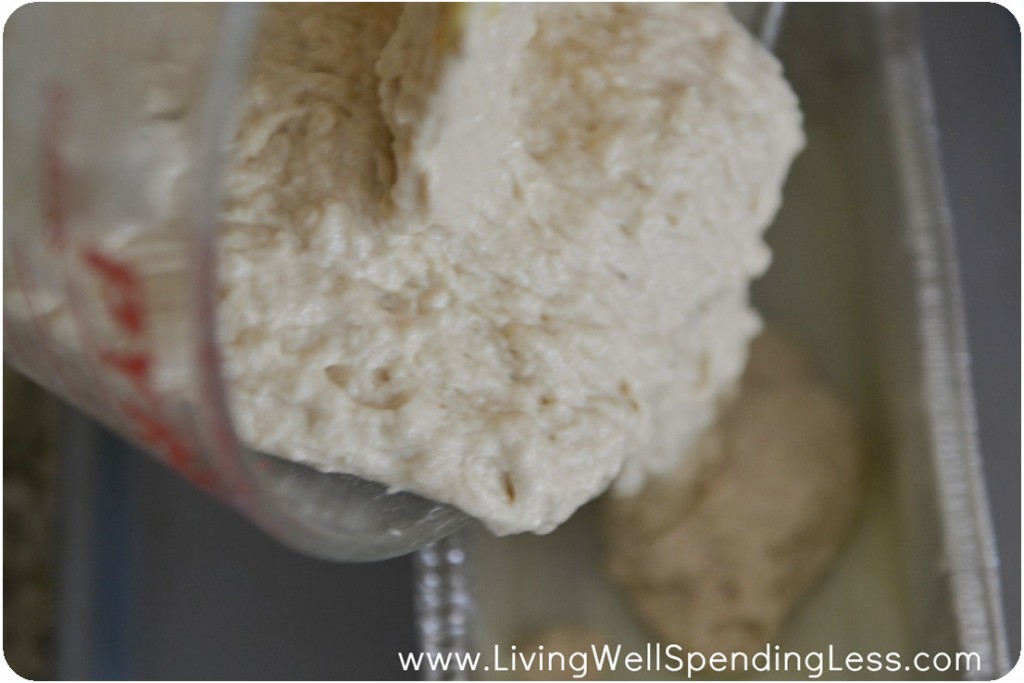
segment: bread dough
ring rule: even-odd
[[[755,341],[740,395],[713,429],[703,436],[684,465],[668,476],[650,481],[636,497],[608,499],[608,569],[631,598],[635,607],[659,639],[699,652],[755,651],[774,638],[795,603],[827,568],[851,523],[859,502],[861,454],[853,419],[848,408],[810,374],[805,358],[783,336],[771,331]]]
[[[770,262],[761,234],[776,211],[789,162],[803,143],[798,105],[775,60],[719,5],[302,5],[268,5],[230,156],[220,260],[219,330],[236,430],[254,448],[330,471],[348,472],[456,505],[498,533],[549,531],[615,481],[619,491],[636,491],[649,475],[669,470],[713,418],[717,404],[734,386],[760,322],[748,303],[747,286]]]

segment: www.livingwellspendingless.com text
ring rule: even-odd
[[[619,645],[593,645],[588,649],[565,652],[543,648],[525,650],[513,645],[506,646],[494,645],[490,651],[462,652],[398,652],[401,667],[406,671],[429,671],[551,674],[555,677],[585,678],[595,673],[661,673],[680,674],[687,679],[707,673],[779,673],[801,678],[816,679],[826,674],[856,674],[887,672],[943,673],[981,671],[980,654],[972,652],[921,652],[911,655],[894,652],[839,652],[832,645],[823,651],[795,652],[770,643],[757,652],[689,652],[677,644],[648,643],[643,649],[632,650]]]

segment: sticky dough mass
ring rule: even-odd
[[[230,150],[219,260],[221,294],[218,322],[233,413],[240,438],[256,449],[326,470],[348,472],[456,505],[500,534],[549,531],[610,485],[620,493],[636,493],[648,477],[673,469],[714,416],[717,404],[734,389],[760,321],[748,303],[747,284],[770,263],[761,235],[775,213],[789,163],[803,143],[798,105],[775,60],[718,5],[288,5],[267,6]]]

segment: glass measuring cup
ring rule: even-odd
[[[349,475],[328,474],[246,449],[236,438],[225,396],[215,329],[217,279],[214,240],[218,222],[220,157],[230,133],[233,93],[244,75],[258,10],[244,5],[170,4],[89,5],[25,5],[10,18],[5,31],[4,166],[4,286],[5,360],[156,456],[192,482],[216,495],[279,540],[311,554],[338,560],[373,560],[409,552],[454,530],[467,518],[453,508]]]

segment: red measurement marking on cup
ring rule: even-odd
[[[133,395],[116,403],[114,407],[132,424],[139,440],[164,455],[169,465],[201,487],[212,488],[216,482],[212,472],[195,455],[184,440],[164,417],[152,377],[152,355],[147,345],[145,307],[141,278],[132,266],[94,248],[85,248],[80,255],[88,269],[98,277],[103,306],[125,343],[123,347],[98,350],[99,363],[110,372],[127,380]],[[64,83],[49,83],[42,88],[43,108],[37,143],[40,159],[44,240],[55,253],[63,253],[67,246],[69,209],[68,176],[64,150],[71,118],[71,99]],[[82,295],[69,278],[65,282],[80,338],[87,348],[93,346],[88,324],[82,324],[77,314],[88,309],[83,303]]]
[[[150,359],[148,355],[142,352],[130,351],[118,351],[104,350],[99,352],[99,361],[103,366],[128,379],[138,394],[150,398],[151,391],[150,374]]]
[[[132,267],[92,248],[84,251],[83,256],[87,265],[101,277],[102,288],[101,292],[108,311],[111,316],[121,329],[133,337],[141,336],[143,329],[144,307],[140,278]]]
[[[130,348],[100,349],[98,356],[100,363],[111,372],[127,380],[133,389],[134,397],[117,403],[117,408],[134,426],[137,438],[165,456],[169,465],[180,472],[194,484],[204,488],[213,488],[216,480],[212,472],[206,468],[186,442],[163,416],[152,376],[152,354],[147,346],[145,309],[141,278],[132,266],[94,248],[87,248],[82,251],[83,262],[100,280],[101,294],[107,313],[118,329],[131,344]]]
[[[212,472],[206,469],[197,468],[195,456],[191,450],[177,435],[171,426],[158,415],[148,412],[145,406],[124,402],[119,406],[123,413],[137,426],[139,439],[166,454],[171,467],[183,473],[192,483],[205,488],[212,488],[215,482]]]

